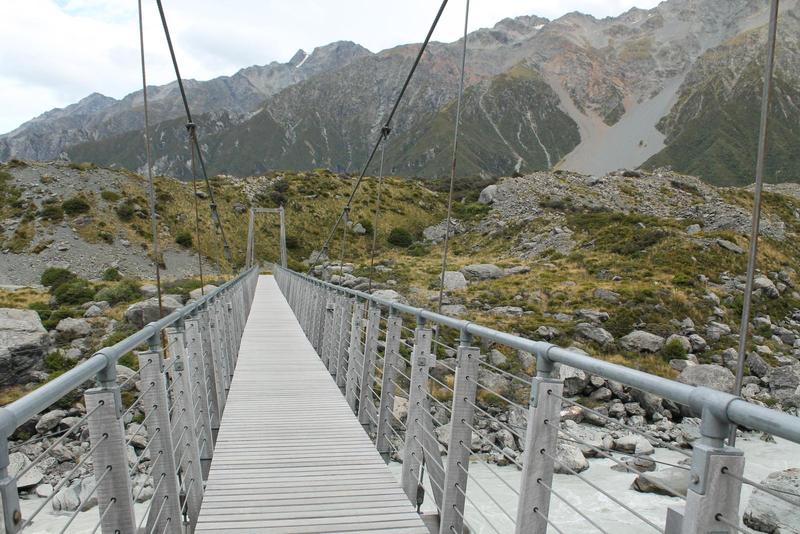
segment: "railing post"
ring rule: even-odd
[[[203,479],[198,438],[198,430],[196,426],[197,417],[195,409],[195,396],[191,393],[196,384],[191,380],[192,368],[185,351],[185,333],[183,325],[179,321],[175,328],[167,328],[166,332],[172,365],[171,374],[174,384],[172,388],[173,402],[173,421],[176,455],[180,460],[175,462],[180,466],[182,477],[182,493],[186,502],[186,513],[189,520],[189,530],[193,531],[198,518],[203,497]]]
[[[729,435],[730,425],[724,415],[715,413],[706,405],[701,407],[702,419],[700,429],[701,439],[693,444],[691,475],[680,529],[667,534],[684,534],[731,533],[739,531],[730,527],[725,523],[739,524],[739,505],[745,459],[742,450],[724,445],[724,439]],[[671,509],[672,514],[680,515],[680,509]]]
[[[370,301],[365,338],[363,361],[358,409],[358,419],[361,424],[368,427],[372,422],[375,412],[374,400],[372,394],[375,372],[374,374],[375,363],[377,355],[378,337],[378,331],[381,319],[381,311],[378,305]]]
[[[414,345],[411,364],[411,383],[409,389],[409,400],[405,440],[403,465],[401,484],[407,496],[413,503],[417,501],[418,486],[420,482],[421,466],[424,452],[422,447],[423,439],[422,425],[425,402],[425,396],[428,390],[428,383],[429,371],[434,359],[431,353],[432,331],[425,327],[424,318],[417,317],[417,326],[414,333]]]
[[[208,323],[209,349],[211,357],[217,403],[216,401],[217,414],[218,418],[217,425],[221,420],[225,407],[228,389],[227,374],[223,349],[220,337],[219,321],[217,316],[215,303],[211,303],[208,308]]]
[[[180,509],[179,488],[174,454],[175,450],[172,438],[164,369],[160,349],[156,342],[151,351],[138,353],[142,387],[145,389],[143,404],[146,429],[152,442],[150,453],[153,459],[152,475],[154,490],[150,511],[147,518],[145,532],[164,532],[180,534],[182,529]]]
[[[350,336],[351,328],[351,322],[354,300],[344,296],[342,299],[342,309],[340,319],[340,323],[337,327],[339,333],[337,343],[335,367],[336,365],[336,384],[341,389],[345,387],[346,383],[346,374],[348,359],[348,340]]]
[[[93,414],[87,420],[91,446],[96,448],[93,453],[92,460],[97,489],[98,509],[104,514],[100,523],[103,534],[134,531],[136,527],[130,476],[128,469],[128,459],[124,427],[122,419],[122,407],[119,387],[116,383],[116,365],[108,365],[106,371],[98,375],[98,387],[87,390],[84,395],[86,411]]]
[[[322,347],[320,355],[324,365],[328,368],[331,357],[332,349],[334,345],[334,316],[335,300],[326,290],[326,295],[324,309],[324,314],[322,334]]]
[[[548,523],[544,518],[548,516],[550,503],[550,492],[548,488],[552,486],[554,463],[560,418],[561,397],[564,385],[559,379],[551,378],[553,364],[544,354],[537,357],[537,376],[533,378],[530,399],[521,485],[515,532],[519,534],[535,534],[547,532]]]
[[[191,374],[192,388],[197,392],[192,401],[198,404],[196,417],[200,420],[200,428],[198,434],[200,453],[200,458],[204,479],[207,475],[213,453],[213,440],[211,416],[211,408],[209,402],[208,387],[209,381],[206,373],[205,362],[203,355],[199,319],[193,318],[185,321],[185,333],[187,344],[186,350],[187,356],[187,364],[192,370]]]
[[[363,356],[361,346],[361,342],[363,327],[364,303],[357,299],[354,304],[351,318],[350,339],[347,362],[345,397],[351,409],[356,412],[357,392],[360,370],[358,366],[359,361],[359,357]]]
[[[326,305],[327,297],[325,289],[320,284],[314,288],[315,298],[314,316],[313,320],[312,337],[313,344],[318,354],[321,354],[324,338],[324,322],[326,311]]]
[[[397,370],[402,364],[399,347],[401,338],[402,317],[396,313],[394,309],[390,308],[386,324],[386,331],[384,357],[381,387],[381,396],[378,414],[378,425],[376,441],[376,449],[388,463],[390,448],[389,444],[392,433],[391,427],[393,415],[395,392],[395,385],[398,374]]]
[[[465,494],[467,490],[469,463],[471,451],[472,429],[474,414],[474,404],[476,400],[478,370],[480,354],[479,348],[471,346],[471,337],[467,332],[462,330],[458,351],[454,381],[450,435],[448,446],[447,464],[443,492],[439,534],[461,533],[463,528],[463,519],[465,511]]]
[[[0,509],[0,533],[9,534],[17,532],[22,520],[18,492],[15,479],[9,475],[8,468],[10,462],[9,455],[8,438],[3,435],[0,439],[0,499],[2,506]],[[127,469],[125,471],[127,475]]]
[[[202,351],[203,364],[205,371],[207,384],[206,387],[208,398],[208,402],[210,413],[212,436],[212,446],[215,441],[220,425],[222,407],[218,390],[219,379],[217,366],[215,360],[212,345],[210,312],[208,306],[204,305],[198,315],[199,333]]]

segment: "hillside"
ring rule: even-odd
[[[629,172],[593,177],[564,172],[538,173],[503,179],[480,193],[464,193],[455,204],[456,234],[452,242],[444,311],[530,337],[554,339],[563,345],[575,344],[596,355],[672,376],[676,373],[668,362],[682,351],[661,350],[639,353],[619,341],[635,329],[664,338],[695,333],[703,339],[687,349],[703,361],[731,357],[740,311],[752,195],[748,189],[713,187],[695,178],[662,171],[649,174]],[[116,266],[125,277],[152,278],[152,269],[145,255],[149,245],[149,222],[139,208],[144,205],[144,180],[136,174],[57,163],[18,163],[3,168],[4,283],[35,283],[45,266],[66,266],[87,278],[99,278],[105,269]],[[213,179],[222,217],[234,256],[234,266],[220,264],[216,270],[226,274],[243,262],[247,207],[286,204],[290,266],[301,271],[324,238],[353,183],[353,178],[325,171],[267,174],[241,179],[220,176]],[[391,177],[383,194],[375,288],[393,291],[419,306],[435,306],[438,293],[445,196],[414,182]],[[766,191],[755,315],[769,317],[775,327],[796,329],[800,298],[795,267],[800,259],[800,190],[792,184],[771,187]],[[168,249],[166,279],[181,278],[195,273],[191,185],[169,178],[158,178],[159,236]],[[338,266],[341,232],[332,242],[332,263],[317,267],[315,273],[364,290],[367,286],[375,180],[368,178],[355,201],[348,235],[343,278]],[[763,358],[774,365],[797,356],[792,342],[758,332],[754,342]],[[257,223],[256,257],[263,262],[277,260],[277,222],[264,216]],[[206,199],[199,199],[203,215],[200,246],[207,264],[218,261],[219,240],[208,227]],[[83,198],[88,206],[82,213],[64,212],[59,220],[57,206],[67,210],[58,188],[72,179],[86,186],[66,199]],[[14,189],[35,177],[48,181],[48,195]],[[60,231],[72,231],[68,246],[83,251],[78,261],[59,249]],[[110,251],[124,240],[127,254],[112,264]],[[507,354],[509,366],[527,365],[521,355]],[[409,238],[389,238],[389,234],[406,231]]]
[[[759,0],[668,0],[649,10],[633,9],[616,17],[600,19],[574,12],[552,21],[531,15],[509,19],[470,34],[461,177],[483,179],[556,168],[598,175],[620,168],[671,166],[715,184],[745,185],[752,182],[759,94],[768,4]],[[307,55],[302,51],[288,63],[246,68],[231,77],[191,83],[188,88],[206,157],[214,173],[244,176],[282,169],[312,170],[323,166],[338,172],[357,172],[363,161],[419,45],[407,44],[374,53],[352,43],[335,43]],[[0,137],[0,159],[18,158],[51,159],[63,153],[76,160],[143,170],[139,92],[118,101],[95,94],[72,107],[50,112]],[[396,118],[387,161],[394,174],[435,180],[447,175],[459,66],[460,42],[431,43]],[[767,171],[768,181],[796,181],[797,106],[796,73],[800,71],[798,48],[798,0],[781,1],[774,139]],[[157,172],[187,178],[186,134],[173,84],[153,89]]]

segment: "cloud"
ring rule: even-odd
[[[8,45],[0,49],[0,132],[8,131],[50,108],[66,106],[95,91],[118,98],[141,87],[136,1],[128,0],[0,0],[0,34]],[[183,77],[202,79],[231,74],[245,66],[288,60],[300,47],[307,51],[336,40],[352,40],[376,52],[399,44],[422,41],[440,2],[432,0],[407,0],[400,2],[365,0],[230,0],[168,0],[164,4]],[[635,5],[646,8],[657,4],[657,0],[563,0],[559,2],[532,2],[528,0],[472,0],[469,30],[490,26],[503,18],[531,14],[554,18],[576,9],[600,17],[618,14]],[[143,0],[145,16],[145,40],[149,84],[163,84],[175,79],[154,0]],[[447,6],[433,39],[447,42],[459,39],[463,26],[464,0],[454,0]]]

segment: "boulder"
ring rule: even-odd
[[[649,455],[654,453],[654,448],[648,440],[642,436],[637,434],[630,434],[614,440],[614,450],[630,454],[634,453],[638,455]]]
[[[124,314],[125,320],[130,323],[139,328],[143,327],[148,323],[156,321],[160,319],[159,312],[159,304],[157,298],[152,298],[135,303],[128,307]],[[171,313],[182,306],[179,301],[169,296],[162,297],[162,307],[164,315]]]
[[[713,341],[718,341],[722,336],[726,336],[731,334],[731,328],[726,324],[714,321],[711,321],[706,328],[706,336]]]
[[[763,275],[760,275],[755,277],[753,281],[753,285],[754,291],[759,291],[765,295],[770,298],[777,298],[780,296],[780,292],[772,281],[768,277]]]
[[[507,357],[501,352],[493,348],[489,353],[488,358],[490,363],[495,366],[501,366],[507,363]]]
[[[693,333],[688,336],[691,346],[691,351],[694,353],[700,353],[705,351],[708,345],[704,338],[697,334]]]
[[[584,456],[580,448],[576,445],[560,439],[557,444],[556,457],[557,461],[555,462],[554,469],[555,473],[562,474],[572,474],[567,468],[579,473],[589,468],[589,463]]]
[[[771,394],[780,401],[787,400],[793,396],[800,385],[800,363],[792,365],[786,365],[772,368],[767,375]]]
[[[717,245],[726,250],[733,252],[737,254],[744,254],[745,250],[734,243],[724,239],[717,239],[716,241]]]
[[[51,340],[38,315],[35,311],[9,308],[0,308],[0,387],[26,383],[35,379],[36,372],[41,366],[44,356],[49,352],[51,345]]]
[[[521,316],[524,310],[520,307],[514,306],[501,306],[490,309],[490,313],[494,315],[517,316]]]
[[[668,491],[663,488],[668,488],[681,495],[685,496],[688,490],[690,471],[685,469],[671,467],[666,469],[637,476],[634,480],[631,487],[635,490],[644,493],[652,493],[664,495],[673,495]]]
[[[467,313],[467,309],[464,305],[458,304],[452,304],[450,305],[443,305],[441,311],[442,314],[449,316],[458,317],[463,315]]]
[[[682,383],[694,386],[702,386],[707,387],[728,393],[732,393],[735,383],[735,378],[732,372],[727,368],[714,364],[702,364],[687,367],[682,371],[677,380]]]
[[[351,230],[354,234],[359,235],[365,235],[367,232],[366,228],[359,222],[352,226]]]
[[[75,480],[68,486],[63,487],[51,500],[51,505],[54,512],[68,512],[75,511],[80,505],[80,493],[81,485],[80,480]]]
[[[57,409],[48,412],[41,416],[35,427],[40,434],[44,434],[56,428],[66,416],[66,412],[63,410]]]
[[[605,321],[609,319],[609,314],[606,312],[590,309],[580,309],[575,312],[575,314],[578,318],[588,320],[595,323],[599,323]]]
[[[759,532],[775,533],[792,532],[800,532],[800,497],[796,497],[800,492],[800,468],[791,468],[781,471],[773,472],[761,481],[762,485],[781,493],[795,505],[793,505],[777,498],[761,490],[755,488],[748,501],[743,516],[744,525]]]
[[[520,274],[525,274],[530,272],[531,268],[525,264],[521,266],[516,266],[507,268],[503,270],[504,276],[510,276]]]
[[[408,413],[408,399],[398,396],[394,396],[393,413],[394,415],[393,419],[395,419],[394,423],[398,423],[398,421],[405,421]]]
[[[483,280],[500,278],[505,275],[503,269],[493,264],[473,264],[463,267],[460,271],[467,279],[474,280]]]
[[[446,218],[437,224],[427,227],[423,231],[423,236],[426,241],[437,242],[444,240],[446,232],[451,237],[457,234],[463,233],[465,229],[464,225],[459,221],[451,218],[450,221],[449,231],[448,231]]]
[[[575,327],[575,334],[580,337],[594,342],[602,346],[612,343],[614,339],[611,333],[601,327],[588,323],[578,323]]]
[[[390,302],[394,302],[402,304],[407,304],[408,302],[404,297],[394,290],[388,289],[380,289],[372,292],[372,295],[380,299]]]
[[[663,337],[641,330],[635,330],[620,339],[620,345],[626,350],[638,352],[650,352],[654,353],[660,351],[664,345],[665,341]]]
[[[564,382],[563,389],[563,393],[565,397],[569,397],[579,395],[585,389],[589,382],[589,377],[583,370],[575,368],[566,365],[555,363],[554,376],[558,377]]]
[[[619,293],[603,288],[597,288],[594,292],[594,297],[609,303],[618,303],[621,297]]]
[[[91,318],[98,317],[103,315],[103,309],[95,304],[93,304],[85,310],[83,317],[87,318]]]
[[[27,489],[35,487],[43,480],[44,476],[38,465],[28,470],[17,482],[17,488],[22,489]],[[9,476],[14,477],[25,468],[29,466],[31,462],[25,454],[18,452],[14,452],[9,455],[9,459],[8,472]]]
[[[770,366],[765,362],[763,358],[754,352],[750,352],[746,360],[746,363],[750,371],[750,374],[759,378],[767,376],[770,370]]]
[[[480,194],[478,201],[479,203],[488,205],[493,203],[495,199],[498,187],[497,185],[491,184],[483,189]]]
[[[203,296],[208,294],[212,291],[217,288],[217,285],[207,284],[201,288],[197,288],[189,292],[189,297],[195,301]]]
[[[462,289],[467,287],[468,283],[465,277],[461,272],[457,271],[445,271],[444,276],[444,286],[445,290],[453,290]]]
[[[62,339],[69,339],[69,340],[88,336],[92,330],[92,325],[87,319],[81,318],[64,318],[56,325],[56,330]]]

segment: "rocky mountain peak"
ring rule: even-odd
[[[288,65],[295,67],[297,67],[305,61],[308,55],[302,48],[295,53],[289,61]]]

